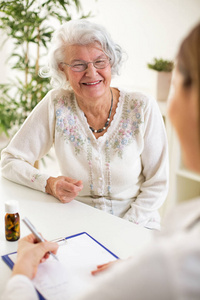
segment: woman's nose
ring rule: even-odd
[[[87,64],[89,65],[88,66],[85,72],[86,72],[86,75],[95,75],[97,72],[97,70],[94,66],[92,62],[91,62]]]

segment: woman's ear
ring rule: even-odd
[[[61,71],[63,72],[64,70],[64,68],[61,63],[58,65],[58,66]]]
[[[62,64],[60,63],[58,66],[60,71],[63,72],[64,72],[67,82],[68,80],[67,72],[65,72],[65,70]]]

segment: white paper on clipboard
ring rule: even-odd
[[[66,242],[62,243],[59,247],[57,254],[59,261],[50,256],[48,260],[39,265],[37,274],[33,281],[34,286],[45,299],[50,300],[57,300],[66,299],[71,300],[76,297],[80,293],[82,293],[93,285],[96,278],[91,275],[91,271],[96,269],[97,265],[116,260],[118,257],[86,233],[85,232],[66,238]],[[14,263],[16,258],[16,254],[12,254],[8,256]]]

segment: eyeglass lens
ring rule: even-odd
[[[87,69],[89,64],[92,63],[95,68],[100,69],[106,68],[108,66],[110,59],[108,58],[104,59],[100,59],[93,62],[80,62],[73,65],[69,65],[73,71],[79,72],[83,71]]]

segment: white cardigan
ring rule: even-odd
[[[168,186],[168,152],[166,135],[162,117],[157,104],[155,100],[140,93],[127,93],[121,90],[118,106],[114,118],[105,134],[97,139],[95,137],[89,128],[87,120],[77,104],[74,93],[67,90],[51,90],[35,108],[7,147],[2,152],[2,175],[10,180],[44,192],[47,180],[51,174],[43,174],[33,167],[35,161],[41,159],[50,149],[54,145],[57,158],[62,175],[74,178],[83,182],[83,188],[76,199],[92,206],[146,227],[160,229],[160,217],[158,211],[166,197]]]
[[[122,300],[120,299],[128,300],[132,299],[141,300],[199,300],[200,296],[200,223],[200,198],[192,201],[188,201],[172,211],[174,212],[165,220],[167,225],[162,232],[156,232],[155,240],[142,253],[135,255],[131,258],[114,264],[110,269],[104,272],[97,277],[91,289],[87,291],[75,300]],[[2,296],[1,300],[13,300],[17,299],[24,300],[37,300],[38,298],[31,281],[27,277],[20,275],[16,275],[9,280],[5,292]],[[66,299],[64,294],[62,300]]]

